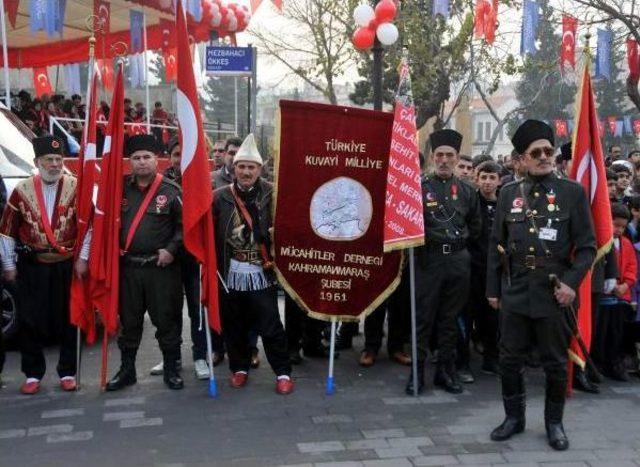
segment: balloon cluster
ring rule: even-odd
[[[235,2],[229,2],[225,0],[202,0],[202,18],[201,23],[207,26],[212,30],[217,30],[221,36],[231,33],[235,33],[243,31],[247,28],[252,15],[247,5],[241,5]]]
[[[372,47],[376,36],[382,45],[392,45],[397,41],[399,33],[397,28],[392,22],[396,15],[397,9],[395,2],[392,0],[383,0],[376,4],[375,10],[369,4],[362,4],[355,8],[353,15],[355,23],[359,26],[352,35],[352,44],[359,50],[365,50]]]

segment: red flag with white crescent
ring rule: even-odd
[[[33,69],[33,79],[35,92],[37,97],[40,97],[46,94],[52,94],[52,87],[48,75],[46,67],[39,67]]]
[[[174,81],[177,79],[177,48],[170,48],[172,49],[165,50],[163,55],[165,67],[166,74],[166,78],[167,82]]]
[[[629,79],[632,83],[637,84],[640,79],[640,58],[638,49],[638,45],[637,41],[633,37],[629,37],[626,42],[627,54],[627,59],[629,70]]]
[[[103,323],[108,334],[114,334],[117,329],[118,321],[120,242],[120,234],[123,182],[124,109],[123,65],[120,65],[116,77],[115,88],[112,98],[108,124],[105,136],[101,166],[101,174],[98,186],[98,194],[94,216],[89,269],[92,286],[92,296],[95,306],[101,314]]]
[[[474,14],[475,18],[474,23],[475,37],[480,38],[484,37],[487,43],[491,44],[494,42],[497,25],[498,0],[477,0]]]
[[[592,218],[595,230],[597,249],[596,261],[606,254],[611,247],[613,240],[613,232],[610,203],[607,188],[606,171],[603,152],[599,132],[599,122],[588,63],[584,68],[581,84],[577,97],[576,120],[573,138],[573,162],[570,177],[580,183],[584,188],[590,202]],[[578,311],[578,327],[586,346],[590,347],[592,331],[591,315],[591,273],[589,272],[584,279],[579,290],[580,307]],[[570,358],[573,362],[584,368],[585,358],[574,338],[569,351]]]
[[[113,67],[113,62],[111,58],[101,59],[96,60],[100,80],[105,90],[110,91],[114,90],[113,77],[114,72]]]
[[[180,129],[180,140],[182,151],[181,167],[183,198],[183,233],[185,247],[197,260],[202,265],[202,300],[207,308],[210,327],[218,332],[221,330],[218,306],[217,269],[214,239],[212,205],[213,197],[211,190],[202,188],[211,186],[206,148],[207,146],[203,128],[198,96],[193,68],[186,21],[181,0],[178,0],[176,21],[178,70],[177,77],[177,110]]]
[[[95,179],[96,167],[97,79],[95,68],[91,67],[93,73],[90,83],[89,92],[87,98],[87,114],[81,148],[80,147],[77,182],[77,210],[76,215],[78,236],[76,244],[75,259],[79,256],[89,225],[93,209],[93,195]],[[73,275],[71,287],[70,304],[70,320],[73,325],[77,326],[85,333],[87,342],[91,344],[95,339],[95,317],[94,308],[91,301],[90,286],[90,281],[88,277],[81,279]]]
[[[560,56],[560,62],[561,70],[564,70],[565,65],[568,64],[575,69],[575,59],[576,37],[578,21],[576,18],[565,14],[562,18],[563,33],[562,38],[562,42]]]

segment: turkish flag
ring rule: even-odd
[[[578,19],[566,14],[562,18],[563,33],[560,57],[560,61],[561,69],[564,70],[565,63],[570,64],[575,70],[575,60],[576,38]]]
[[[640,136],[640,119],[635,119],[633,122],[634,133],[638,136]]]
[[[48,75],[46,67],[33,68],[33,79],[35,92],[37,97],[40,97],[46,94],[52,94],[52,87]]]
[[[555,131],[557,136],[560,137],[564,137],[568,136],[568,128],[566,120],[559,119],[555,119],[557,120],[554,120]]]
[[[93,73],[87,100],[87,114],[78,163],[77,186],[77,211],[76,215],[78,236],[77,241],[77,246],[74,257],[78,258],[89,225],[93,210],[93,194],[96,175],[96,167],[97,81],[97,74],[92,66]],[[80,279],[74,274],[72,279],[70,301],[70,322],[85,332],[87,343],[92,344],[95,339],[95,317],[94,308],[91,300],[90,281],[88,277]]]
[[[627,58],[629,70],[629,78],[633,84],[637,84],[640,79],[640,60],[638,48],[638,44],[634,38],[629,37],[626,42],[627,52]]]
[[[611,135],[615,135],[617,123],[617,120],[615,116],[610,116],[608,117],[607,118],[607,124],[609,131]]]
[[[93,14],[95,17],[96,26],[99,30],[99,35],[106,35],[110,33],[110,3],[103,0],[94,0],[93,10]]]
[[[201,265],[202,276],[201,293],[203,303],[207,308],[210,327],[218,332],[222,332],[218,306],[217,269],[214,238],[212,204],[213,198],[212,191],[202,188],[210,185],[209,167],[206,148],[207,146],[203,128],[198,96],[193,68],[186,21],[181,0],[178,0],[176,20],[178,69],[177,78],[177,110],[180,132],[180,142],[182,149],[181,167],[183,198],[183,235],[185,247]]]
[[[573,162],[570,177],[582,185],[590,201],[592,218],[595,230],[597,249],[596,261],[607,253],[613,243],[613,229],[611,219],[610,203],[608,195],[605,162],[599,132],[599,123],[588,63],[584,68],[582,79],[582,83],[577,96],[577,100],[579,112],[576,116],[576,131],[573,140]],[[578,328],[586,346],[590,347],[592,331],[591,314],[591,273],[589,272],[580,286],[579,293]],[[569,351],[571,360],[584,368],[585,358],[574,338]],[[572,378],[568,378],[570,389]]]
[[[175,81],[177,78],[177,48],[173,48],[165,51],[163,55],[165,67],[166,74],[166,78],[167,82]]]
[[[263,0],[250,0],[251,10],[252,14],[256,14],[255,13],[260,6]]]
[[[19,5],[19,0],[4,0],[4,7],[8,18],[11,25],[14,30],[16,26],[16,21]]]
[[[118,323],[120,236],[123,182],[124,105],[123,68],[121,64],[116,75],[115,89],[112,98],[108,125],[105,137],[97,199],[93,225],[93,231],[89,269],[91,280],[92,299],[101,316],[107,334],[115,334]]]
[[[474,29],[476,38],[484,37],[487,43],[491,44],[494,42],[497,22],[498,0],[478,0],[476,1]]]
[[[160,19],[159,26],[161,31],[160,35],[161,39],[161,50],[165,51],[176,48],[176,38],[175,23],[170,20]]]
[[[114,86],[113,81],[113,72],[114,74],[113,66],[113,62],[111,58],[101,59],[96,60],[97,65],[100,79],[105,90],[112,91]]]

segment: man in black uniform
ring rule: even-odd
[[[417,295],[418,393],[424,388],[424,368],[432,327],[436,325],[439,354],[437,370],[434,376],[434,384],[452,393],[462,393],[462,388],[458,380],[455,368],[456,349],[458,334],[456,319],[466,304],[469,291],[470,273],[470,255],[467,249],[468,240],[479,235],[482,223],[479,200],[474,187],[453,175],[459,157],[462,135],[454,130],[447,129],[433,132],[430,137],[432,152],[431,156],[435,173],[423,179],[422,184],[426,244],[417,250]],[[406,389],[407,394],[413,394],[413,379],[411,374]]]
[[[545,426],[550,446],[557,450],[566,450],[569,444],[562,423],[567,381],[567,353],[570,335],[566,324],[568,307],[574,304],[577,289],[594,260],[596,249],[589,204],[582,186],[573,181],[561,178],[553,173],[554,137],[552,129],[545,123],[529,119],[519,127],[511,140],[527,168],[528,174],[526,179],[508,184],[501,190],[489,250],[487,277],[487,296],[492,308],[501,310],[500,366],[502,379],[502,389],[506,418],[490,435],[494,441],[503,441],[525,429],[525,392],[523,374],[526,355],[533,344],[537,347],[546,377]],[[560,286],[554,289],[549,280],[549,274],[556,274],[560,281]]]
[[[182,245],[182,216],[181,191],[178,185],[157,173],[157,156],[162,150],[152,135],[136,135],[128,139],[125,149],[126,155],[130,157],[132,174],[126,177],[124,182],[122,208],[122,221],[120,239],[122,251],[120,293],[120,315],[121,329],[118,341],[122,359],[120,370],[107,384],[106,391],[114,391],[136,383],[135,361],[143,330],[144,315],[147,310],[156,329],[156,336],[163,354],[164,380],[170,389],[180,389],[184,386],[176,365],[180,352],[181,338],[177,323],[178,317],[181,313],[183,302],[180,263],[175,258]]]

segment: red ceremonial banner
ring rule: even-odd
[[[281,120],[280,151],[276,163],[274,238],[274,258],[278,277],[285,290],[313,317],[324,320],[353,321],[362,314],[371,312],[389,296],[399,283],[401,271],[401,252],[383,254],[384,209],[389,147],[393,122],[393,114],[347,107],[280,100]]]
[[[40,68],[33,68],[33,80],[35,92],[37,97],[40,97],[46,94],[52,94],[52,87],[48,76],[47,67],[42,67]]]
[[[630,36],[626,41],[627,55],[627,59],[629,70],[629,78],[633,84],[637,84],[640,79],[640,58],[638,49],[638,45],[635,39]]]
[[[406,55],[402,60],[399,71],[399,84],[395,102],[395,109],[387,179],[385,211],[384,252],[424,245],[424,224],[421,182],[421,174],[414,103],[412,93],[410,71]]]
[[[563,32],[560,59],[561,70],[564,70],[565,63],[570,64],[575,70],[575,62],[576,36],[578,23],[577,19],[569,15],[563,15],[562,20]]]
[[[584,68],[581,84],[576,99],[575,127],[573,137],[572,158],[573,162],[570,177],[582,185],[589,199],[597,246],[597,252],[596,261],[609,251],[613,242],[613,229],[611,219],[611,211],[607,185],[604,155],[599,134],[599,123],[588,63]],[[590,347],[592,334],[591,285],[591,271],[589,271],[579,287],[579,309],[577,315],[577,325],[586,346]],[[573,362],[584,368],[585,358],[576,340],[572,339],[569,355]],[[573,378],[569,377],[568,391],[571,391]]]

